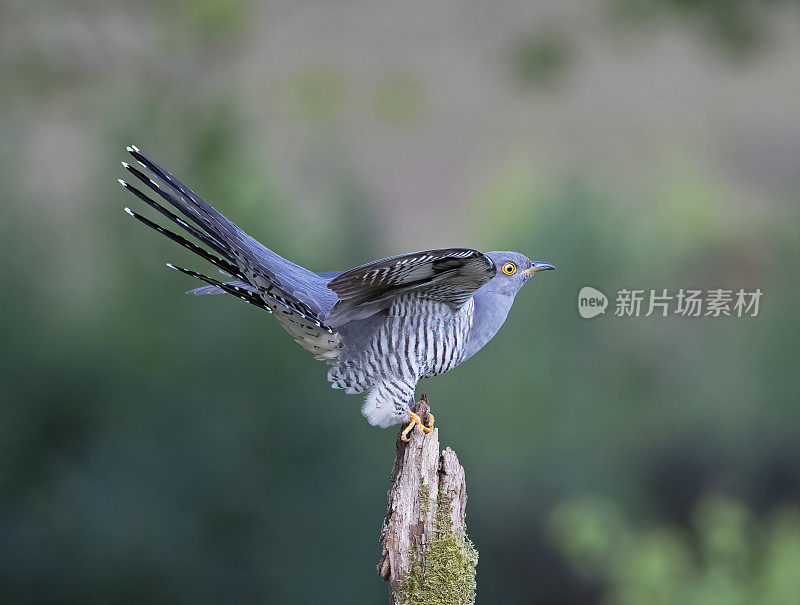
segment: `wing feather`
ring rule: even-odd
[[[367,317],[389,306],[394,298],[407,292],[418,291],[427,298],[445,303],[457,308],[464,304],[475,291],[494,277],[496,269],[491,259],[479,251],[465,248],[451,248],[417,252],[374,261],[348,271],[331,280],[327,285],[339,299],[326,320],[327,325],[334,327],[355,319]]]

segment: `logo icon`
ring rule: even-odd
[[[589,319],[604,313],[608,305],[608,298],[601,292],[593,287],[585,286],[578,292],[578,312],[582,318]]]

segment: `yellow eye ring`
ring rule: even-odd
[[[517,268],[516,264],[512,262],[507,262],[502,265],[501,271],[502,269],[503,274],[508,275],[512,275],[516,272]]]

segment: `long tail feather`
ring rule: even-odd
[[[260,297],[247,289],[216,280],[212,278],[194,271],[167,263],[166,266],[205,282],[241,299],[272,314],[272,311]]]
[[[240,262],[245,265],[250,279],[265,282],[253,284],[265,292],[277,287],[282,291],[274,294],[279,298],[292,298],[291,293],[273,271],[256,257],[257,254],[286,263],[286,261],[266,248],[250,237],[170,173],[141,153],[138,148],[132,146],[127,148],[136,161],[158,178],[184,201],[175,206],[195,222],[210,236],[226,248]],[[314,316],[318,312],[310,308],[301,301],[297,301],[301,306],[300,310]]]
[[[210,262],[228,274],[250,285],[252,289],[242,289],[187,270],[175,268],[264,309],[277,304],[319,326],[331,331],[322,321],[321,317],[324,312],[315,299],[305,294],[308,282],[292,286],[282,283],[273,269],[280,269],[292,284],[295,275],[307,274],[318,280],[317,275],[285,260],[250,237],[167,171],[141,153],[138,148],[132,146],[127,149],[139,164],[163,183],[164,187],[136,168],[123,162],[123,166],[147,187],[195,225],[188,222],[137,188],[120,179],[122,185],[140,199],[219,255],[212,254],[181,236],[126,208],[131,216]],[[293,295],[293,289],[298,288],[305,293],[300,297]]]
[[[212,263],[220,269],[231,275],[239,277],[241,274],[238,267],[221,258],[215,256],[200,247],[168,229],[164,228],[143,216],[133,211],[126,207],[125,212],[151,228]]]
[[[181,199],[177,200],[144,175],[144,181],[199,226],[212,238],[240,261],[246,264],[252,278],[265,280],[268,286],[277,287],[285,291],[283,283],[269,268],[258,262],[254,255],[254,248],[259,247],[261,253],[280,258],[247,235],[234,224],[191,190],[170,173],[141,153],[138,148],[131,146],[126,149],[137,161],[142,166],[159,179]],[[265,286],[254,284],[264,291]]]
[[[230,253],[214,239],[212,239],[202,232],[179,217],[132,185],[121,179],[117,179],[119,183],[128,190],[132,192],[135,196],[184,229],[191,235],[220,254],[227,256]],[[123,163],[123,165],[140,179],[145,179],[152,183],[148,178],[139,171],[132,168],[130,165]]]
[[[201,287],[192,289],[186,292],[188,294],[192,294],[197,296],[206,295],[211,295],[224,294],[225,291],[213,285],[207,285]],[[245,281],[239,280],[233,280],[235,281],[225,282],[229,285],[234,285],[248,290],[257,294],[258,291]]]
[[[211,206],[182,183],[169,172],[148,158],[135,146],[129,146],[126,149],[141,165],[150,171],[180,194],[184,196],[193,202],[193,206],[189,206],[192,210],[201,211],[208,217],[214,217],[217,213]]]

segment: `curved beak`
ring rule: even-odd
[[[536,272],[547,270],[554,270],[557,268],[551,264],[546,262],[534,261],[531,267],[522,271],[523,274],[532,276]]]

